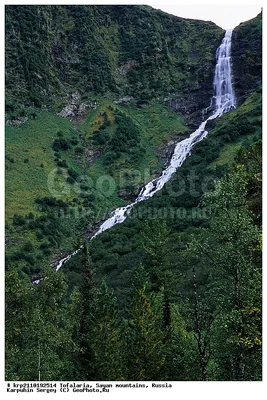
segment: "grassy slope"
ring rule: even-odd
[[[162,169],[163,165],[155,150],[163,149],[168,141],[175,136],[183,134],[187,131],[180,118],[158,102],[152,102],[148,108],[137,108],[130,104],[126,106],[116,106],[108,100],[101,100],[96,110],[88,114],[86,120],[80,124],[76,132],[71,123],[48,112],[39,113],[35,120],[31,120],[19,127],[6,127],[6,220],[8,224],[7,237],[7,255],[11,255],[29,241],[34,245],[33,253],[38,261],[38,265],[44,265],[52,260],[55,255],[62,251],[67,251],[76,246],[77,236],[81,236],[83,229],[75,229],[85,227],[92,222],[98,221],[113,209],[126,203],[120,196],[121,191],[127,192],[127,188],[132,184],[139,187]],[[79,184],[66,184],[67,170],[61,175],[56,175],[58,182],[55,187],[58,192],[57,198],[68,202],[71,208],[75,207],[77,213],[76,217],[65,219],[63,224],[67,231],[58,249],[54,249],[49,255],[45,256],[38,249],[44,240],[37,237],[35,232],[24,226],[14,226],[12,221],[14,213],[24,215],[32,212],[35,216],[42,215],[35,202],[36,197],[53,196],[48,187],[48,175],[57,168],[52,147],[53,142],[58,136],[58,131],[62,131],[65,139],[70,140],[75,137],[79,140],[79,145],[90,151],[97,151],[91,140],[93,133],[103,122],[103,113],[106,112],[111,123],[109,129],[113,135],[116,127],[113,113],[116,108],[130,117],[139,129],[142,144],[146,151],[144,156],[134,168],[129,168],[125,163],[124,154],[112,167],[104,164],[105,150],[90,166],[85,155],[76,155],[74,151],[75,146],[67,151],[61,152],[61,158],[67,161],[68,165],[80,175],[90,178],[89,191],[94,196],[89,205],[85,206],[79,195]],[[215,171],[218,166],[231,166],[241,146],[246,146],[260,137],[261,129],[261,98],[260,93],[255,92],[242,106],[219,119],[214,129],[210,131],[210,137],[198,147],[207,146],[208,142],[213,145],[202,153],[211,152],[216,150],[219,155],[208,164],[209,171]],[[229,132],[229,126],[235,127],[236,122],[245,118],[255,127],[255,131],[240,135],[233,141],[216,144],[220,139],[221,135]],[[111,179],[114,184],[114,191],[107,192],[97,186],[98,178],[112,173]],[[195,168],[198,157],[203,157],[196,146],[196,156],[192,160]],[[92,213],[85,219],[82,211]],[[18,261],[19,265],[25,265],[26,261]],[[137,178],[134,174],[133,170],[138,171]],[[127,171],[126,177],[121,171]]]
[[[57,138],[57,132],[62,129],[66,137],[71,137],[69,130],[72,126],[68,121],[47,112],[39,113],[36,120],[30,120],[26,123],[18,127],[6,127],[6,156],[14,159],[14,164],[7,160],[6,181],[6,216],[9,221],[15,213],[22,214],[37,211],[34,201],[37,197],[48,196],[50,195],[48,188],[47,179],[49,174],[55,167],[53,151],[51,145],[53,140]]]
[[[178,135],[185,134],[187,129],[178,115],[171,111],[159,102],[153,101],[146,109],[136,108],[134,104],[115,107],[126,115],[130,117],[137,126],[141,135],[141,143],[146,151],[145,156],[133,167],[127,165],[123,156],[118,161],[114,163],[114,171],[113,176],[117,185],[121,184],[120,177],[123,169],[137,170],[141,173],[141,177],[140,185],[144,183],[162,169],[162,163],[158,156],[157,151],[163,150],[166,146],[169,140]],[[86,140],[86,145],[93,149],[95,148],[89,143],[93,133],[99,125],[100,116],[103,112],[107,113],[112,125],[110,129],[112,135],[114,132],[114,113],[108,109],[113,104],[107,101],[102,101],[100,108],[96,111],[88,116],[85,122],[80,126],[80,130],[84,133]],[[90,176],[94,179],[109,172],[109,168],[103,164],[103,157],[100,157],[90,168]],[[146,175],[149,170],[149,176]]]
[[[96,110],[88,114],[86,120],[79,124],[78,130],[74,130],[73,125],[67,120],[58,117],[49,112],[40,112],[34,120],[29,120],[24,124],[18,127],[6,126],[6,221],[8,225],[7,234],[7,255],[12,255],[28,241],[32,243],[34,248],[32,252],[41,266],[50,261],[59,251],[70,250],[77,242],[77,234],[81,235],[82,231],[77,232],[76,227],[87,226],[90,222],[101,219],[108,212],[118,206],[125,204],[125,200],[119,198],[121,189],[127,189],[127,185],[134,183],[140,186],[149,179],[163,167],[155,149],[164,148],[167,141],[176,135],[185,133],[186,129],[179,117],[159,103],[153,102],[148,109],[138,109],[131,105],[123,107],[116,106],[107,100],[102,100]],[[96,147],[91,143],[92,134],[103,121],[103,113],[106,112],[111,123],[109,130],[114,133],[116,126],[113,113],[116,108],[126,115],[130,116],[139,129],[142,144],[147,152],[134,169],[140,173],[136,179],[130,168],[127,176],[123,178],[119,172],[123,167],[123,155],[118,164],[114,166],[114,172],[111,178],[114,183],[114,191],[108,194],[97,186],[98,178],[104,175],[110,175],[110,168],[102,162],[105,152],[90,165],[85,155],[87,151],[96,151]],[[29,213],[33,213],[36,217],[42,214],[35,201],[37,197],[53,196],[66,202],[72,207],[79,208],[78,217],[66,219],[62,221],[68,232],[57,250],[53,250],[51,254],[45,256],[37,249],[45,240],[36,236],[36,232],[27,228],[27,224],[23,226],[14,226],[13,221],[14,213],[24,216]],[[86,150],[84,155],[75,154],[75,146],[68,150],[60,152],[60,158],[66,161],[69,167],[76,171],[79,176],[78,182],[81,176],[90,177],[89,191],[94,196],[89,206],[84,206],[79,191],[79,183],[69,184],[65,181],[68,176],[67,169],[61,168],[64,173],[60,175],[54,174],[58,168],[54,159],[55,155],[52,146],[53,141],[58,138],[59,130],[63,133],[63,138],[69,141],[75,137],[78,141],[78,145]],[[49,178],[51,174],[56,177],[57,183],[54,187],[57,192],[51,192],[49,188]],[[93,211],[90,217],[84,219],[82,212]],[[20,267],[27,265],[25,261],[18,261]],[[113,107],[112,112],[108,107]]]

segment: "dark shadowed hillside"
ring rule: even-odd
[[[255,89],[257,87],[261,85],[262,81],[262,13],[252,20],[242,23],[234,30],[233,34],[232,53],[233,67],[234,85],[239,104],[243,102]]]

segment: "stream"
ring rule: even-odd
[[[176,171],[190,154],[194,145],[204,139],[208,134],[205,128],[208,121],[215,119],[228,112],[236,107],[236,101],[232,83],[231,60],[231,44],[232,30],[227,30],[223,39],[216,53],[216,65],[213,84],[214,92],[211,102],[214,111],[208,118],[201,123],[197,130],[192,133],[189,137],[179,142],[176,146],[168,166],[162,172],[160,176],[147,183],[142,189],[134,202],[126,206],[117,208],[111,213],[110,217],[103,222],[97,231],[90,239],[90,241],[103,232],[122,222],[126,219],[134,205],[146,200],[162,189],[164,185],[168,182]],[[57,271],[69,260],[82,249],[83,245],[74,251],[60,260],[55,267]]]

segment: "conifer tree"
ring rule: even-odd
[[[94,355],[95,375],[96,380],[123,380],[123,374],[121,362],[121,353],[120,330],[117,306],[117,300],[112,290],[108,288],[107,283],[103,280],[101,285],[97,292],[93,321],[93,326],[90,338],[92,349]]]
[[[163,328],[163,293],[156,293],[151,290],[151,284],[143,266],[141,264],[136,270],[133,283],[132,293],[128,313],[128,319],[125,323],[123,335],[124,339],[123,343],[124,349],[125,361],[126,379],[137,380],[159,380],[164,379],[163,373],[165,366],[166,358],[164,346],[164,342],[165,334]]]

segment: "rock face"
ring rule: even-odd
[[[92,102],[82,102],[81,99],[81,95],[77,92],[71,94],[70,95],[68,99],[68,104],[58,113],[57,114],[59,117],[71,119],[69,120],[74,121],[78,121],[82,119],[86,114],[89,110],[94,110],[98,107],[96,101]]]
[[[232,52],[233,74],[233,82],[238,104],[239,105],[244,102],[249,95],[259,86],[262,84],[262,12],[256,18],[241,24],[233,31],[232,40]]]
[[[120,98],[116,101],[113,102],[116,104],[124,104],[129,102],[133,100],[134,98],[131,96],[125,96],[121,98]]]
[[[117,71],[120,75],[124,76],[132,69],[138,66],[139,66],[139,62],[138,64],[135,60],[130,60],[120,66]]]
[[[211,85],[209,89],[210,90],[193,93],[191,93],[187,96],[184,96],[180,98],[174,99],[176,98],[170,99],[165,99],[165,104],[169,107],[174,111],[179,113],[184,116],[185,121],[190,122],[192,127],[198,127],[199,123],[203,120],[203,113],[207,114],[208,112],[212,111],[211,100],[213,92],[212,89],[212,82],[210,82]]]
[[[28,117],[19,117],[13,120],[7,120],[6,123],[8,126],[19,126],[25,123],[28,119]]]

